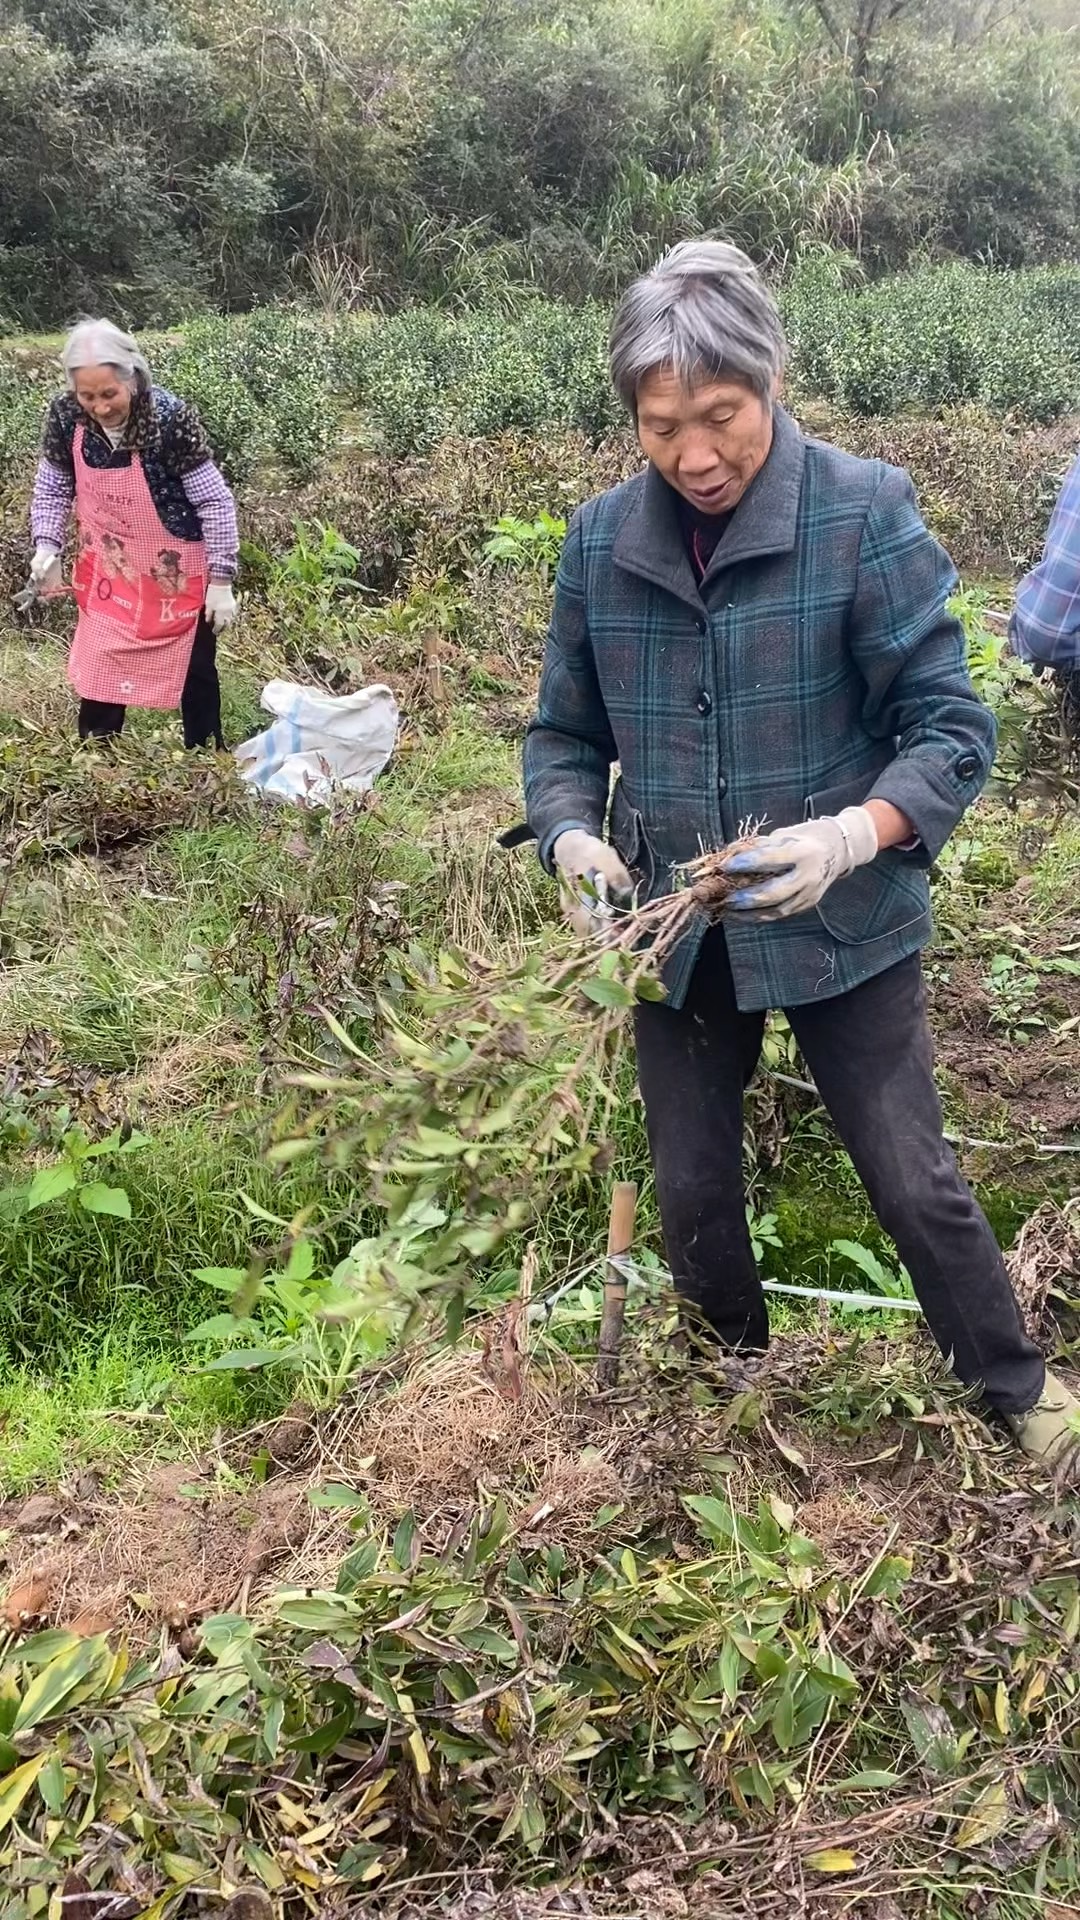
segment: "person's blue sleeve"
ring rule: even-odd
[[[1019,583],[1009,637],[1015,654],[1028,663],[1064,668],[1080,666],[1080,458],[1076,459],[1067,477],[1054,509],[1041,562]]]

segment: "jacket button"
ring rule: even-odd
[[[721,775],[718,779],[717,786],[718,797],[722,800],[726,797],[728,790],[728,783],[725,777]]]
[[[978,761],[973,755],[965,755],[957,763],[956,770],[959,777],[963,780],[968,780],[974,777],[978,770]]]
[[[698,617],[695,624],[698,633],[704,635],[707,631],[708,624],[706,619],[702,617]]]
[[[698,712],[703,716],[710,714],[713,706],[712,698],[707,688],[701,688],[698,693],[695,704]]]

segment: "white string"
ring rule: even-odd
[[[905,1310],[921,1313],[919,1302],[911,1298],[816,1288],[767,1280],[763,1280],[763,1291],[842,1303],[848,1306],[864,1308],[885,1308]]]
[[[761,1284],[765,1292],[831,1302],[845,1307],[872,1310],[892,1309],[921,1313],[919,1303],[914,1299],[799,1285],[765,1279]],[[552,1293],[535,1301],[529,1308],[529,1320],[549,1318],[558,1301],[592,1275],[614,1269],[628,1285],[641,1282],[641,1272],[632,1255],[625,1253],[608,1255],[588,1263],[578,1270]],[[669,1270],[660,1266],[656,1272],[670,1283],[672,1278]]]

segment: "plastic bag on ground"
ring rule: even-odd
[[[348,695],[335,696],[294,683],[274,679],[263,688],[260,704],[276,717],[270,726],[233,750],[242,776],[263,793],[299,804],[328,805],[335,787],[354,792],[367,792],[392,755],[398,729],[399,709],[390,688],[375,684]]]

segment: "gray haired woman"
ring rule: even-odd
[[[120,732],[128,705],[182,711],[185,746],[223,745],[215,637],[236,618],[237,521],[233,497],[215,462],[194,406],[153,385],[145,358],[131,337],[106,320],[87,320],[72,330],[61,354],[69,389],[50,404],[33,494],[31,584],[42,594],[61,590],[61,559],[73,506],[79,523],[79,545],[72,578],[79,614],[69,659],[69,676],[80,698],[79,737],[107,737]]]
[[[646,471],[584,505],[567,529],[537,706],[525,746],[525,806],[544,864],[562,875],[575,925],[585,931],[599,899],[669,892],[700,849],[731,845],[754,819],[768,828],[725,858],[734,885],[720,922],[700,918],[666,965],[667,1000],[636,1009],[637,1059],[665,1240],[676,1283],[696,1318],[729,1348],[764,1348],[769,1324],[747,1223],[743,1175],[743,1090],[756,1068],[769,1008],[782,1008],[882,1225],[895,1241],[936,1340],[962,1380],[1004,1414],[1026,1453],[1045,1459],[1063,1454],[1080,1430],[1080,1404],[1026,1335],[995,1238],[943,1138],[919,953],[932,933],[926,870],[980,790],[993,759],[994,723],[970,685],[962,628],[947,607],[956,573],[922,522],[907,474],[806,437],[779,402],[786,345],[775,301],[748,257],[722,242],[682,243],[626,292],[611,329],[611,373],[635,420]]]

